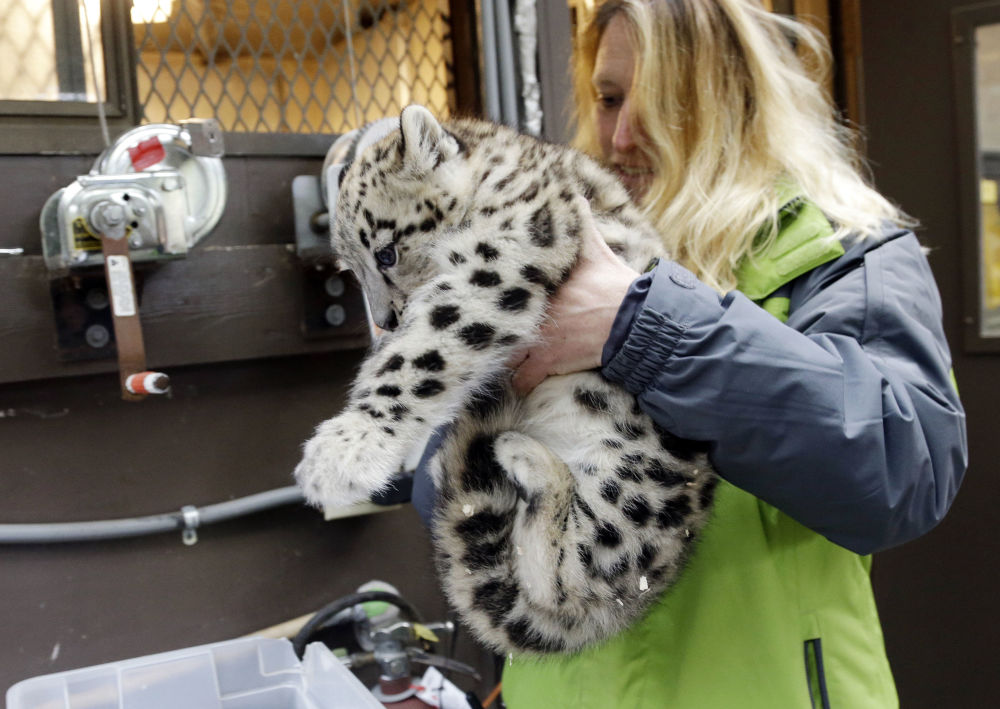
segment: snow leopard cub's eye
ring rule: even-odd
[[[394,246],[386,246],[376,251],[374,255],[377,262],[384,267],[392,267],[396,262],[397,258]]]

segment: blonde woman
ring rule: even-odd
[[[588,18],[575,55],[578,145],[614,168],[660,231],[674,258],[641,275],[626,268],[592,234],[575,274],[559,292],[543,343],[528,354],[514,381],[528,391],[546,375],[596,367],[637,395],[642,408],[672,434],[706,442],[722,477],[714,515],[684,575],[642,622],[608,643],[573,656],[544,659],[509,658],[502,683],[507,707],[655,709],[893,707],[898,704],[868,576],[871,554],[928,532],[946,512],[964,473],[967,458],[964,415],[952,381],[938,295],[927,262],[906,218],[864,180],[858,158],[814,76],[827,65],[823,42],[800,25],[765,11],[753,0],[609,0]]]

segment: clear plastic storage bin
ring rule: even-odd
[[[355,676],[321,643],[310,644],[302,661],[298,660],[289,641],[281,639],[245,638],[32,678],[17,683],[8,690],[6,700],[7,709],[358,709],[383,707]]]

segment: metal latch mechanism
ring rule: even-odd
[[[44,205],[40,220],[44,258],[51,275],[50,285],[56,317],[60,359],[73,360],[117,356],[123,399],[137,400],[169,390],[169,378],[163,373],[146,371],[146,355],[139,313],[140,282],[133,265],[185,257],[191,247],[212,230],[223,213],[226,197],[226,176],[221,160],[223,150],[221,129],[214,119],[195,119],[176,125],[156,124],[141,126],[126,133],[100,155],[91,171],[52,195]]]

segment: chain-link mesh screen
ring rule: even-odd
[[[447,0],[145,0],[133,0],[133,20],[137,54],[137,79],[143,122],[173,122],[193,116],[216,117],[227,131],[275,133],[340,133],[379,117],[395,114],[408,103],[422,103],[441,117],[449,116],[454,105]]]
[[[49,0],[0,0],[0,100],[33,101],[73,101],[96,102],[98,95],[104,96],[100,0]],[[90,67],[91,53],[96,66]],[[89,51],[91,40],[94,44],[94,52]],[[94,85],[95,75],[99,85]]]

